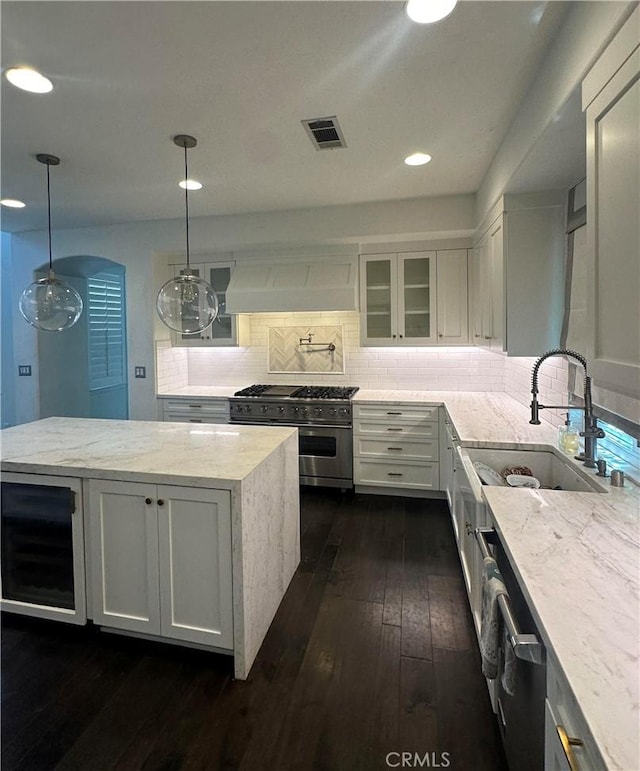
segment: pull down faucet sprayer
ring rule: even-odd
[[[563,355],[576,359],[582,366],[585,372],[584,385],[584,406],[580,409],[584,410],[584,430],[579,434],[585,438],[584,447],[584,456],[579,458],[587,468],[596,468],[596,451],[597,439],[605,436],[604,431],[597,426],[597,419],[593,414],[593,408],[591,390],[591,379],[587,373],[587,363],[585,357],[575,351],[564,349],[553,349],[542,355],[534,364],[532,375],[532,388],[531,415],[530,424],[540,425],[539,409],[579,409],[571,406],[543,405],[539,403],[537,398],[538,392],[538,373],[541,365],[548,357]]]

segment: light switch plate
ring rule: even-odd
[[[18,368],[18,372],[19,376],[32,376],[32,370],[31,365],[19,365]]]
[[[146,367],[144,366],[135,366],[135,378],[146,378]]]

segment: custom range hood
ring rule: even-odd
[[[292,261],[281,261],[267,260],[237,263],[226,291],[226,313],[322,311],[358,310],[357,275],[357,260],[350,257],[344,259]]]

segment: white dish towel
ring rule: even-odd
[[[497,600],[500,595],[508,595],[506,588],[494,557],[485,557],[483,561],[483,575],[480,646],[482,664],[482,673],[489,679],[496,679],[498,671],[501,619]]]

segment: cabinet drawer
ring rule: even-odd
[[[438,489],[439,481],[439,463],[391,463],[384,460],[364,460],[360,458],[354,458],[354,480],[355,484],[402,488],[421,489]]]
[[[595,771],[606,767],[577,703],[563,676],[551,658],[547,662],[547,696],[545,714],[545,768],[570,769],[560,737],[560,731],[564,730],[569,738],[580,740],[581,744],[571,743],[571,752],[580,771]]]
[[[403,422],[399,420],[380,421],[364,420],[359,420],[354,423],[354,433],[356,436],[385,437],[395,437],[397,438],[408,437],[416,439],[432,439],[436,440],[438,437],[438,422]]]
[[[354,406],[354,418],[378,419],[393,420],[397,419],[421,422],[438,421],[438,413],[439,407],[435,406],[409,405],[360,404],[356,403]]]
[[[192,415],[195,417],[199,415],[213,415],[227,418],[229,415],[229,402],[225,399],[208,400],[194,399],[163,399],[163,407],[164,419],[167,420],[166,414],[174,414]]]
[[[438,462],[439,446],[437,438],[433,440],[409,441],[404,438],[399,438],[390,434],[388,438],[371,438],[364,436],[356,435],[354,439],[354,455],[364,457],[385,458],[393,462],[400,460],[413,460]]]
[[[228,415],[222,414],[218,415],[205,412],[203,413],[196,414],[181,412],[174,413],[165,411],[163,414],[163,418],[164,422],[184,422],[197,423],[220,424],[224,424],[228,423]]]

